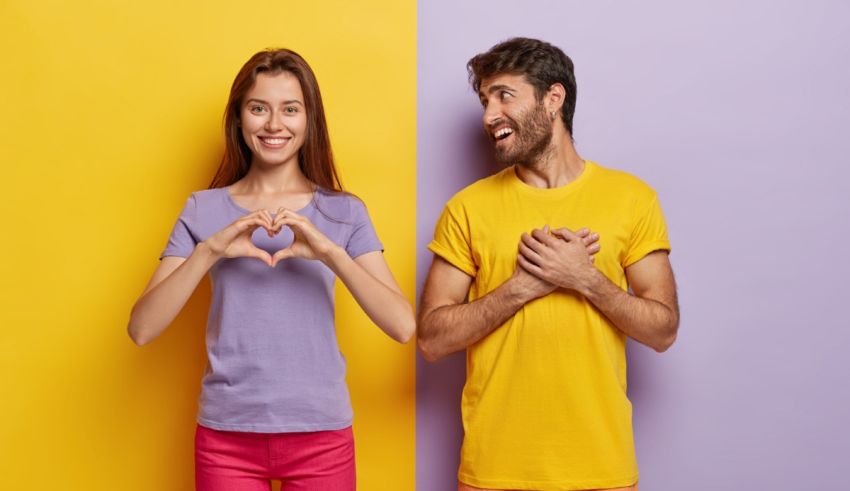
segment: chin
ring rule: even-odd
[[[515,163],[516,156],[502,151],[496,150],[494,155],[495,159],[498,164],[508,166],[506,165],[511,165]]]
[[[252,163],[256,163],[266,167],[273,167],[280,166],[285,164],[291,160],[293,160],[293,156],[271,156],[259,154],[254,153],[253,156]]]

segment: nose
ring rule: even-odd
[[[275,109],[270,111],[265,124],[265,129],[268,131],[280,131],[283,127],[282,117],[283,118],[282,112]]]
[[[503,118],[503,115],[500,108],[498,103],[494,101],[488,104],[484,109],[482,119],[485,127],[490,127],[495,125],[501,122]]]

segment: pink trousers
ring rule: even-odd
[[[353,491],[356,487],[353,433],[351,427],[339,430],[291,433],[252,433],[215,430],[197,425],[195,437],[195,471],[197,491],[270,491],[272,479],[282,481],[281,491]]]

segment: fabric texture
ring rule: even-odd
[[[271,491],[271,480],[281,480],[281,491],[354,491],[356,478],[354,441],[351,427],[338,430],[298,433],[281,433],[277,434],[223,431],[211,429],[197,425],[195,437],[195,477],[197,491]]]
[[[527,304],[495,331],[467,349],[467,378],[461,401],[465,434],[458,477],[461,482],[481,488],[553,490],[612,488],[632,485],[639,480],[632,433],[632,408],[626,394],[626,338],[588,300],[572,291],[561,289]],[[585,226],[600,234],[600,249],[594,265],[623,291],[628,288],[624,269],[655,250],[670,250],[664,219],[654,190],[636,178],[588,161],[580,177],[565,186],[551,189],[534,188],[520,181],[512,167],[474,183],[454,196],[447,204],[437,224],[430,250],[473,278],[469,301],[482,297],[506,281],[515,271],[520,234],[545,226],[577,230]]]
[[[205,427],[221,430],[269,433],[314,431],[346,428],[352,424],[352,412],[345,380],[345,360],[337,345],[334,315],[334,273],[320,261],[290,258],[272,268],[256,258],[233,258],[219,260],[210,270],[212,293],[206,335],[208,363],[203,377],[197,421]],[[307,218],[332,241],[344,247],[351,257],[383,249],[363,203],[352,195],[318,189],[309,205],[296,212]],[[250,212],[234,202],[226,187],[192,192],[174,226],[161,257],[170,256],[189,257],[196,244]],[[257,228],[252,237],[253,243],[271,254],[291,244],[294,235],[287,227],[271,239],[263,228]]]

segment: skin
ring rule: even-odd
[[[131,312],[128,333],[136,344],[144,345],[158,337],[173,321],[212,266],[223,258],[253,257],[272,267],[292,257],[322,261],[339,277],[365,312],[389,337],[406,344],[416,330],[413,310],[394,278],[381,252],[370,252],[352,259],[342,247],[332,242],[307,219],[294,211],[304,208],[311,200],[315,188],[298,167],[298,151],[305,141],[307,124],[303,93],[297,79],[287,72],[273,74],[260,74],[241,105],[240,124],[244,140],[252,151],[252,162],[247,175],[227,190],[240,207],[255,211],[240,218],[198,244],[188,258],[172,257],[163,258]],[[252,233],[262,226],[271,237],[287,226],[295,233],[293,243],[272,255],[254,246],[251,240]]]
[[[598,271],[589,260],[592,255],[584,231],[574,232],[567,229],[542,227],[519,238],[517,264],[514,274],[496,289],[471,303],[466,300],[473,278],[438,256],[434,256],[421,299],[418,328],[418,346],[426,359],[432,361],[466,348],[498,328],[528,302],[560,288],[571,289],[585,296],[622,332],[660,352],[665,351],[675,341],[679,317],[674,280],[667,254],[662,251],[651,253],[624,270],[633,294],[623,291]],[[575,180],[584,170],[584,161],[577,153],[560,116],[565,97],[564,86],[554,83],[539,102],[531,84],[521,75],[501,74],[482,81],[479,94],[484,110],[482,121],[486,132],[493,140],[497,158],[510,160],[516,164],[517,175],[524,183],[541,188],[561,187]],[[494,136],[506,127],[514,133],[499,141]],[[541,115],[549,120],[548,127],[540,128]]]

